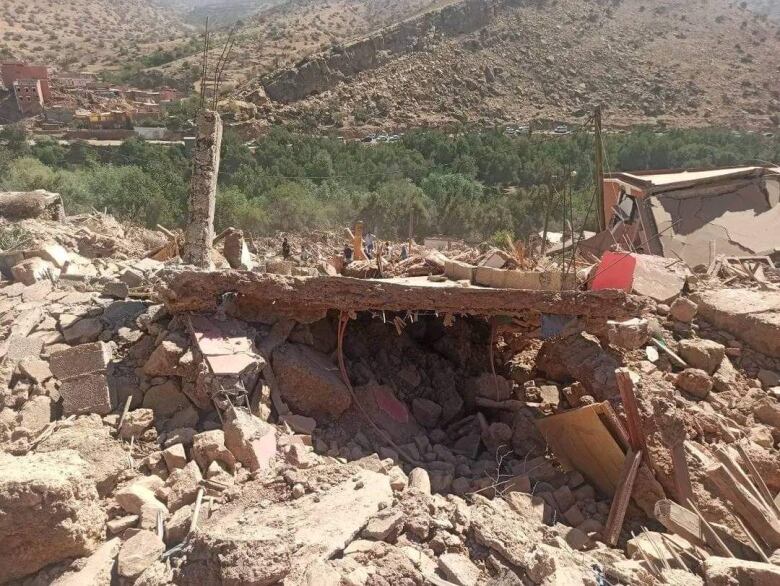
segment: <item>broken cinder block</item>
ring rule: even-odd
[[[62,381],[81,375],[105,371],[112,356],[111,347],[102,341],[80,345],[53,353],[50,358],[49,367],[55,377]]]
[[[66,416],[93,413],[101,415],[107,415],[112,411],[115,401],[104,373],[93,373],[72,378],[63,382],[60,391],[63,401],[63,415]]]
[[[63,382],[60,393],[63,398],[63,415],[68,416],[74,414],[96,413],[102,415],[110,413],[115,403],[115,398],[106,378],[105,371],[111,358],[111,346],[102,342],[95,342],[66,349],[52,354],[49,365],[53,375]]]

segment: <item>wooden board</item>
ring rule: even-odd
[[[615,416],[608,403],[604,402],[576,409],[541,419],[537,421],[537,427],[560,462],[565,466],[578,471],[604,494],[613,496],[619,482],[626,455],[618,440],[613,435],[605,424],[605,420],[611,420]]]

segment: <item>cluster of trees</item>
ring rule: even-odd
[[[551,229],[560,231],[563,220],[563,193],[571,203],[565,217],[573,213],[575,228],[593,229],[593,136],[585,131],[562,137],[507,137],[499,129],[448,133],[430,130],[409,132],[399,142],[369,145],[326,137],[296,135],[277,127],[250,147],[228,131],[223,141],[216,215],[217,230],[232,225],[257,234],[334,227],[362,219],[381,237],[405,237],[412,215],[416,236],[439,233],[478,241],[500,232],[522,237],[540,229],[549,211]],[[8,126],[0,134],[0,189],[14,190],[45,189],[62,193],[68,213],[105,209],[124,220],[171,227],[181,225],[186,215],[186,202],[191,163],[183,148],[153,145],[134,138],[113,149],[94,149],[79,143],[66,147],[38,137],[32,145],[22,131]],[[626,134],[610,134],[605,137],[607,169],[611,171],[733,165],[780,160],[780,139],[715,130],[678,130],[661,133],[640,129]]]

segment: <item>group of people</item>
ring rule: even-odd
[[[377,238],[373,233],[369,232],[363,239],[362,244],[363,252],[365,257],[370,260],[374,257],[375,248],[379,254],[384,257],[389,256],[391,249],[388,241],[378,243],[377,248]],[[343,258],[346,265],[353,261],[354,252],[348,241],[343,250]],[[282,256],[286,261],[291,257],[291,249],[287,238],[284,236],[281,247]],[[400,259],[405,260],[408,256],[408,249],[406,244],[402,244],[400,252]]]
[[[389,241],[379,242],[373,232],[368,232],[362,240],[362,247],[365,258],[369,260],[373,259],[375,251],[382,257],[389,257],[391,250]],[[348,241],[343,250],[343,258],[346,265],[353,261],[354,251]],[[408,258],[408,249],[406,244],[402,244],[400,255],[402,261]]]

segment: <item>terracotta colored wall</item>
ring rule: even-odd
[[[7,62],[0,65],[0,73],[3,83],[7,88],[12,89],[14,81],[21,79],[36,79],[40,80],[42,93],[44,102],[50,101],[51,93],[48,70],[47,67],[38,65],[29,65],[24,63],[14,62]]]

